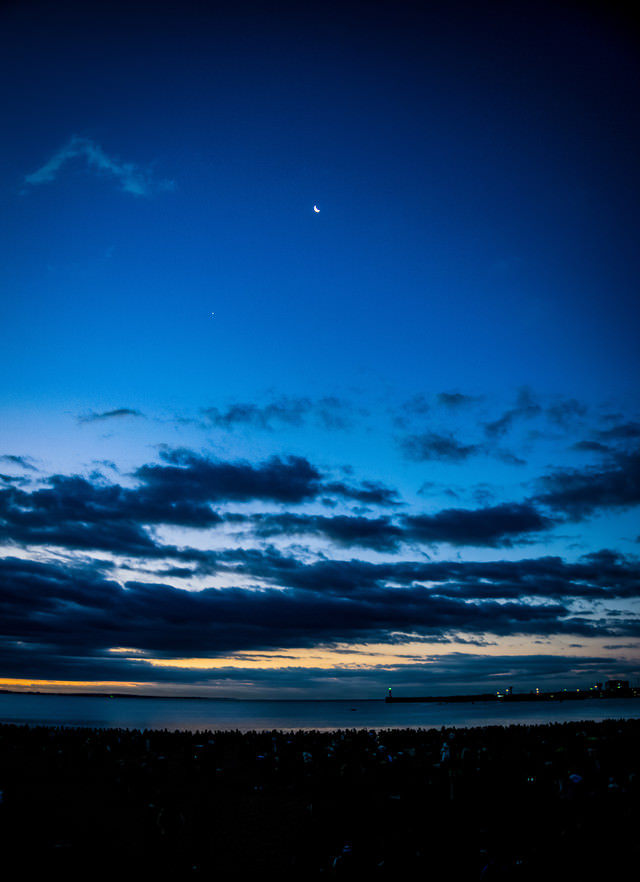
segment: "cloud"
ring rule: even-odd
[[[25,489],[8,480],[0,493],[0,520],[8,541],[30,545],[46,544],[75,549],[99,549],[127,555],[156,557],[176,553],[176,549],[158,544],[148,531],[150,526],[169,525],[208,530],[219,526],[226,520],[213,508],[217,504],[242,503],[255,501],[296,505],[330,496],[332,500],[356,501],[366,506],[397,506],[399,501],[395,491],[374,481],[351,485],[341,482],[325,482],[322,472],[302,457],[273,457],[257,465],[242,461],[228,462],[210,459],[187,450],[171,450],[162,452],[163,462],[143,465],[136,470],[137,487],[126,487],[105,481],[99,472],[88,478],[77,475],[53,475],[34,489]],[[286,523],[300,532],[322,534],[341,544],[357,543],[358,539],[366,546],[393,546],[397,532],[387,519],[345,518],[298,517],[287,513],[278,521],[264,518],[261,536],[283,533]]]
[[[476,456],[490,456],[508,465],[522,466],[527,464],[526,460],[509,450],[485,443],[480,444],[472,443],[466,444],[458,440],[453,433],[439,433],[431,431],[421,433],[411,434],[399,439],[399,446],[405,458],[414,462],[437,461],[453,463],[462,463]]]
[[[99,549],[130,555],[154,556],[159,549],[145,528],[149,525],[167,524],[197,528],[213,527],[222,520],[206,501],[189,499],[182,494],[169,496],[149,491],[146,487],[124,488],[117,484],[93,483],[83,477],[55,475],[48,479],[47,485],[30,491],[12,487],[0,491],[0,519],[8,541],[30,545],[52,545],[75,549]]]
[[[112,647],[132,647],[138,657],[215,657],[238,651],[320,647],[345,642],[401,642],[406,639],[453,640],[461,633],[474,642],[483,642],[486,635],[541,635],[608,636],[615,639],[638,637],[639,625],[633,617],[613,616],[597,621],[571,613],[571,597],[619,596],[620,589],[606,589],[607,581],[593,560],[572,566],[553,558],[517,562],[454,564],[379,564],[323,561],[310,565],[274,557],[271,561],[280,576],[276,590],[235,587],[189,591],[158,583],[131,581],[122,585],[103,576],[97,566],[7,558],[0,562],[0,600],[3,610],[0,645],[6,650],[18,647],[21,658],[45,659],[54,658],[82,670],[101,657],[103,666]],[[623,591],[634,581],[637,597],[637,569],[623,560],[614,565]],[[253,565],[267,566],[267,558],[253,553]],[[117,658],[111,658],[112,676],[119,674]]]
[[[601,430],[596,433],[596,437],[603,442],[623,445],[629,442],[634,445],[640,438],[640,423],[635,421],[627,421],[629,422],[619,423],[607,429]]]
[[[496,459],[508,465],[521,466],[526,466],[527,461],[508,450],[496,448],[493,453]]]
[[[256,534],[261,537],[270,537],[296,534],[321,535],[342,546],[356,546],[374,549],[378,551],[395,551],[404,537],[404,531],[387,517],[371,518],[341,515],[331,517],[285,513],[278,515],[256,515],[251,517],[250,522]]]
[[[249,426],[272,430],[277,423],[290,426],[298,426],[302,425],[311,407],[311,402],[306,399],[291,399],[283,398],[269,404],[261,406],[254,403],[238,402],[228,405],[224,411],[214,407],[204,408],[203,413],[209,423],[219,428],[231,429],[239,425]]]
[[[482,446],[474,444],[463,444],[450,434],[441,434],[434,432],[424,432],[426,433],[408,435],[400,440],[400,446],[405,457],[410,460],[416,461],[439,460],[453,462],[461,462],[483,451]]]
[[[407,640],[480,646],[519,634],[531,641],[606,639],[621,645],[637,639],[640,626],[631,604],[640,596],[638,560],[605,547],[573,561],[551,556],[513,560],[439,560],[431,547],[447,544],[458,548],[504,549],[538,540],[567,517],[582,517],[603,507],[632,505],[640,501],[640,453],[611,453],[596,467],[556,471],[544,477],[529,500],[494,503],[485,497],[470,508],[447,508],[423,514],[406,508],[396,490],[378,481],[358,481],[345,469],[338,480],[304,457],[280,455],[256,461],[219,459],[187,448],[164,448],[157,459],[137,467],[122,484],[99,475],[26,474],[22,483],[0,484],[0,524],[6,544],[20,550],[0,561],[0,660],[25,672],[65,670],[67,680],[93,673],[99,678],[154,679],[142,658],[208,657],[253,650],[317,649],[350,642],[400,644]],[[216,531],[195,541],[182,529],[183,545],[170,538],[172,527]],[[118,419],[138,414],[125,408],[91,414],[98,419]],[[193,682],[199,674],[171,672],[171,681]],[[128,660],[110,651],[119,645],[136,649]],[[23,457],[4,459],[20,467]],[[492,670],[500,665],[492,655]]]
[[[321,471],[302,456],[274,456],[257,465],[242,461],[228,462],[212,460],[185,449],[162,451],[161,457],[166,463],[141,466],[135,473],[144,486],[143,495],[174,499],[184,497],[192,500],[223,501],[223,502],[261,500],[282,503],[297,504],[328,495],[352,500],[371,505],[399,505],[399,500],[396,491],[377,481],[364,481],[354,484],[337,481],[327,481]]]
[[[420,393],[415,395],[410,399],[404,402],[401,406],[401,410],[405,413],[411,415],[424,415],[431,409],[426,397]]]
[[[301,427],[312,419],[319,425],[326,429],[344,429],[351,423],[350,414],[352,409],[344,402],[333,396],[326,396],[315,401],[306,397],[297,397],[281,396],[265,404],[257,404],[253,402],[233,402],[223,409],[214,406],[202,409],[202,413],[207,421],[218,428],[230,430],[238,426],[246,426],[267,430],[273,430],[279,426]]]
[[[174,185],[172,181],[156,179],[151,170],[130,162],[125,162],[115,157],[109,156],[98,143],[88,138],[75,135],[42,166],[34,172],[25,176],[24,181],[27,186],[32,187],[51,182],[55,180],[63,167],[73,160],[78,159],[85,160],[89,169],[97,173],[115,178],[123,191],[135,196],[150,196],[159,191],[173,189]]]
[[[520,390],[518,394],[516,403],[514,407],[504,412],[501,417],[489,423],[485,424],[485,432],[487,436],[492,438],[501,437],[508,433],[516,421],[522,419],[530,419],[535,417],[542,413],[542,407],[536,400],[532,392],[529,388],[525,387]]]
[[[561,469],[539,479],[538,484],[541,491],[533,498],[536,504],[546,506],[558,513],[563,513],[573,520],[580,520],[600,511],[611,509],[626,509],[640,504],[640,449],[630,453],[620,453],[615,456],[612,463],[601,466],[591,466],[584,469]]]
[[[227,462],[212,460],[184,449],[165,451],[160,455],[165,464],[150,464],[141,467],[134,473],[144,486],[140,493],[145,499],[169,501],[179,499],[198,502],[267,500],[275,502],[298,503],[314,498],[320,490],[322,475],[306,458],[294,456],[281,457],[275,456],[256,466],[246,462]]]
[[[350,485],[343,482],[328,482],[323,488],[325,495],[339,497],[356,501],[364,505],[385,507],[402,505],[401,500],[396,490],[376,481],[365,480],[355,485]]]
[[[627,508],[640,502],[640,455],[619,454],[610,466],[557,471],[538,480],[538,492],[526,501],[488,504],[482,498],[474,508],[451,507],[430,514],[376,515],[380,509],[399,509],[404,505],[396,490],[376,481],[334,481],[302,456],[273,456],[259,463],[219,460],[183,448],[162,450],[159,462],[143,464],[134,471],[135,487],[109,483],[99,471],[88,477],[76,475],[53,475],[29,489],[24,480],[6,480],[0,491],[0,520],[8,542],[29,545],[50,545],[72,549],[96,549],[139,557],[178,556],[182,567],[190,554],[159,543],[150,530],[163,525],[205,530],[241,523],[259,539],[292,535],[315,537],[340,547],[361,547],[387,553],[398,551],[402,545],[508,548],[538,540],[567,517],[576,521],[604,508]],[[221,508],[250,502],[286,506],[358,504],[360,511],[331,515],[290,511],[243,516]],[[95,415],[108,420],[130,414],[125,409]],[[197,555],[192,558],[200,567],[203,562]]]
[[[564,428],[568,428],[577,418],[581,418],[586,415],[588,408],[584,403],[572,398],[573,399],[561,399],[546,408],[546,414],[550,421]]]
[[[145,417],[140,411],[129,408],[120,408],[97,413],[93,412],[77,417],[78,423],[87,423],[105,421],[113,419],[119,419],[125,417]]]
[[[583,440],[576,442],[572,445],[572,449],[579,451],[592,453],[605,454],[609,452],[609,447],[606,445],[596,441]]]
[[[625,422],[617,422],[613,425],[605,429],[599,429],[592,432],[590,438],[584,438],[572,444],[572,449],[584,452],[592,452],[614,460],[617,456],[626,453],[632,453],[637,446],[640,435],[640,423],[632,420]]]
[[[15,466],[24,470],[33,471],[37,471],[36,467],[33,463],[30,457],[8,454],[0,455],[0,461],[12,466]]]
[[[51,476],[47,486],[30,492],[16,488],[10,488],[0,491],[0,519],[8,541],[25,545],[52,545],[72,549],[97,549],[133,555],[155,555],[156,547],[143,525],[160,522],[189,523],[195,518],[190,508],[189,517],[177,506],[163,510],[146,505],[131,492],[116,485],[99,487],[80,477]],[[208,511],[210,523],[215,522]]]
[[[275,457],[256,463],[216,460],[187,449],[162,450],[160,461],[139,466],[132,475],[137,485],[128,487],[108,482],[99,472],[88,477],[53,475],[33,488],[8,480],[0,491],[0,518],[7,540],[15,544],[56,546],[71,549],[95,549],[144,558],[179,557],[182,567],[189,561],[191,552],[160,544],[149,529],[163,525],[205,530],[241,524],[258,539],[296,535],[314,537],[342,547],[361,547],[387,553],[398,551],[402,545],[508,548],[538,540],[567,516],[578,520],[602,507],[627,507],[640,501],[640,453],[636,458],[620,456],[618,468],[559,471],[539,481],[540,492],[527,501],[488,505],[480,500],[477,508],[446,508],[431,514],[374,515],[339,512],[333,516],[291,511],[243,515],[215,508],[251,502],[296,506],[317,502],[334,505],[355,502],[368,509],[400,508],[403,503],[396,490],[374,481],[352,482],[331,480],[304,457]],[[212,562],[193,553],[191,560],[200,567]]]
[[[635,681],[640,673],[637,662],[623,656],[611,657],[595,655],[543,654],[535,655],[483,654],[471,651],[446,651],[446,640],[437,655],[408,656],[393,663],[372,659],[367,669],[360,666],[328,669],[301,666],[284,656],[281,667],[246,670],[241,667],[224,666],[211,671],[185,668],[155,667],[145,664],[145,653],[125,654],[106,651],[83,654],[61,653],[55,647],[41,646],[36,648],[13,640],[0,645],[0,666],[6,677],[39,679],[44,669],[51,680],[130,681],[153,684],[168,684],[173,690],[180,689],[191,694],[214,687],[217,693],[246,697],[247,692],[277,698],[335,697],[338,686],[340,696],[358,699],[366,697],[381,698],[390,685],[396,695],[437,694],[459,694],[488,691],[510,685],[517,689],[579,687],[598,681],[621,678]]]
[[[520,452],[500,446],[500,442],[522,422],[546,422],[545,431],[533,425],[525,440],[530,445],[537,440],[557,440],[558,430],[567,435],[580,429],[588,410],[586,405],[574,398],[555,397],[548,404],[527,387],[518,390],[515,404],[493,419],[474,419],[471,410],[484,400],[482,396],[472,396],[457,392],[443,392],[436,394],[438,404],[447,411],[447,418],[465,418],[464,429],[467,436],[474,431],[468,427],[475,424],[479,437],[461,440],[461,431],[450,422],[445,428],[439,427],[426,430],[409,432],[412,427],[406,414],[419,415],[418,407],[411,408],[404,404],[404,415],[395,419],[396,426],[408,432],[397,440],[405,458],[416,462],[435,461],[462,463],[476,456],[487,456],[509,465],[524,466],[529,463]],[[631,443],[640,437],[640,423],[631,421],[595,434],[596,442],[574,441],[575,435],[568,441],[572,448],[593,452],[606,451],[609,444]],[[428,407],[425,402],[422,413],[426,413]],[[549,423],[554,427],[553,435],[549,429]]]
[[[71,548],[92,548],[137,555],[155,555],[159,549],[147,533],[146,526],[164,524],[202,529],[214,527],[223,521],[211,505],[216,502],[262,500],[277,502],[297,503],[315,497],[321,488],[320,473],[304,459],[292,457],[282,459],[275,457],[256,466],[243,462],[230,463],[210,460],[187,451],[172,451],[162,454],[169,464],[144,465],[135,472],[140,484],[134,488],[125,488],[117,484],[94,483],[81,476],[52,475],[46,485],[29,492],[12,486],[0,491],[0,517],[12,542],[61,545]]]
[[[302,589],[321,594],[334,593],[348,597],[354,602],[371,598],[383,599],[388,591],[398,598],[397,590],[429,586],[430,596],[463,599],[467,602],[487,599],[538,600],[604,599],[637,597],[640,592],[638,585],[638,564],[636,560],[616,555],[606,550],[570,564],[557,557],[546,557],[509,561],[426,561],[395,560],[378,563],[359,560],[322,560],[307,564],[294,557],[285,556],[273,549],[265,551],[237,552],[224,557],[233,563],[237,575],[270,584],[279,589]],[[223,565],[223,556],[219,556],[218,563]]]
[[[334,396],[325,396],[317,401],[315,405],[315,413],[318,424],[324,428],[329,430],[334,429],[346,429],[351,425],[354,408],[346,402]],[[360,409],[361,416],[365,412]]]
[[[493,547],[510,547],[517,541],[526,541],[531,536],[550,529],[554,524],[550,519],[543,516],[530,504],[519,504],[511,503],[471,510],[459,509],[449,509],[443,510],[434,515],[418,515],[407,517],[405,523],[412,538],[429,543],[439,543],[444,542],[455,545],[463,545]]]
[[[437,395],[438,402],[444,406],[453,409],[459,409],[476,403],[480,400],[478,397],[468,395],[458,392],[442,392]]]

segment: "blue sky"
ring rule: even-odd
[[[616,5],[416,3],[206,4],[28,3],[4,4],[0,32],[4,140],[0,173],[2,300],[0,491],[2,621],[0,678],[7,685],[266,697],[379,697],[387,689],[441,693],[502,687],[586,686],[611,676],[640,680],[638,629],[640,462],[638,251],[638,33]]]

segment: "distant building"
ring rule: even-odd
[[[605,691],[609,693],[614,692],[629,692],[629,681],[625,680],[607,680],[605,686]]]

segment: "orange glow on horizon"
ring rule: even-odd
[[[93,690],[108,689],[137,689],[145,685],[144,683],[121,681],[75,681],[5,678],[1,678],[0,683],[0,689],[19,691],[37,690],[42,691],[53,690],[57,691],[87,689]]]
[[[168,673],[189,670],[206,676],[206,672],[245,671],[248,678],[259,671],[300,670],[371,672],[410,671],[414,665],[424,670],[433,665],[434,673],[451,656],[468,656],[470,665],[478,657],[502,659],[504,665],[506,659],[534,655],[589,657],[593,654],[608,656],[604,638],[584,639],[579,646],[566,637],[541,640],[528,637],[487,638],[487,643],[471,644],[452,638],[450,643],[429,643],[409,638],[406,642],[366,644],[341,644],[337,646],[237,652],[223,657],[187,657],[165,658],[141,657],[140,651],[129,647],[113,647],[110,651],[123,661],[144,665],[146,670],[159,668]],[[212,674],[205,680],[191,683],[147,680],[142,681],[114,680],[101,681],[0,678],[0,689],[18,692],[130,692],[134,694],[157,692],[189,692],[213,686]]]
[[[200,670],[235,669],[256,670],[293,668],[330,670],[335,669],[357,671],[436,663],[446,658],[449,654],[491,657],[532,655],[540,653],[540,644],[525,638],[511,637],[480,644],[468,645],[454,640],[448,644],[411,641],[395,644],[359,644],[310,649],[298,648],[282,650],[237,652],[230,656],[217,658],[185,657],[168,659],[148,657],[136,660],[152,667]],[[556,639],[548,643],[547,653],[551,655],[591,655],[601,647],[595,644],[603,641],[585,641],[582,647],[571,647],[566,639]]]

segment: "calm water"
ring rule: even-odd
[[[480,702],[473,704],[387,704],[382,700],[352,701],[260,701],[147,698],[149,699],[17,694],[0,694],[0,722],[9,723],[107,728],[190,730],[328,730],[351,728],[415,728],[483,726],[632,718],[640,718],[640,699],[588,700],[538,704],[524,702],[508,705]]]

